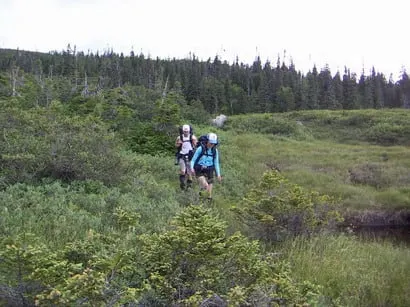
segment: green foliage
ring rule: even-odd
[[[63,290],[53,289],[49,294],[42,294],[38,295],[35,302],[37,306],[45,305],[52,306],[61,306],[73,304],[79,304],[87,306],[103,305],[107,304],[107,298],[104,294],[105,283],[106,283],[104,274],[87,268],[82,272],[71,277],[66,280]]]
[[[198,305],[202,302],[215,300],[217,298],[227,301],[229,305],[236,306],[249,304],[255,306],[277,304],[284,304],[288,305],[307,303],[309,299],[315,300],[318,296],[317,290],[314,286],[310,287],[312,296],[308,296],[289,276],[289,272],[283,263],[276,262],[274,258],[267,256],[263,257],[259,245],[256,241],[249,241],[238,233],[228,236],[224,233],[227,225],[211,214],[210,210],[199,206],[190,206],[178,215],[173,222],[173,229],[160,234],[144,235],[140,237],[142,243],[141,256],[141,267],[144,268],[145,281],[142,289],[140,303],[144,303],[148,299],[167,304]]]
[[[132,107],[135,111],[134,115],[136,120],[145,122],[146,121],[151,121],[154,115],[155,102],[162,97],[161,96],[160,93],[151,89],[141,86],[131,87],[133,88],[129,92],[130,96],[132,93]]]
[[[410,135],[410,124],[408,123],[403,125],[399,125],[389,122],[385,122],[383,123],[378,123],[373,126],[367,130],[366,135],[367,139],[371,142],[382,145],[390,145],[401,144],[405,143],[408,139],[408,135]]]
[[[175,218],[172,229],[161,234],[143,235],[139,238],[142,245],[140,253],[124,247],[124,238],[129,238],[127,232],[102,235],[90,230],[84,240],[70,242],[61,250],[52,250],[31,236],[4,239],[1,243],[0,256],[4,265],[0,275],[0,279],[11,294],[7,297],[3,295],[2,299],[9,303],[16,299],[24,299],[27,305],[34,301],[41,306],[94,305],[124,304],[133,302],[192,305],[197,305],[201,302],[221,301],[233,305],[251,304],[255,305],[315,303],[319,298],[319,287],[306,283],[298,284],[290,278],[289,268],[285,263],[277,261],[273,255],[264,255],[256,241],[249,241],[238,233],[231,236],[225,234],[226,225],[203,207],[189,207]],[[124,211],[119,208],[117,216],[125,216]],[[18,287],[24,280],[26,287]],[[130,285],[141,285],[138,290]]]
[[[5,112],[0,113],[1,126],[3,133],[0,139],[0,150],[2,163],[0,171],[6,183],[25,182],[36,183],[45,177],[49,177],[69,182],[75,180],[83,180],[88,179],[99,180],[107,184],[114,184],[120,180],[122,173],[122,164],[117,152],[118,144],[114,134],[108,133],[104,125],[97,119],[93,117],[80,118],[63,116],[59,114],[59,105],[57,101],[48,109],[39,108],[28,111],[20,111],[16,109],[9,109]]]
[[[138,225],[138,220],[142,217],[139,213],[126,210],[124,208],[120,207],[116,207],[113,214],[115,218],[117,221],[117,223],[121,229],[131,229],[135,231],[135,229]]]
[[[181,120],[180,117],[180,106],[177,101],[180,99],[179,94],[172,93],[161,99],[156,101],[155,106],[153,119],[154,125],[155,130],[164,133],[169,136],[173,135],[174,127],[179,124]]]
[[[124,88],[118,88],[107,90],[103,92],[103,98],[94,110],[94,114],[98,114],[104,122],[110,123],[110,128],[116,131],[121,131],[127,129],[135,120],[137,110],[135,110],[135,106],[133,100],[135,96],[131,88],[126,87]]]
[[[335,112],[301,112],[231,116],[223,130],[216,131],[221,140],[221,157],[224,179],[223,184],[215,186],[215,203],[210,211],[199,207],[190,207],[176,218],[170,230],[164,231],[171,217],[197,198],[197,190],[185,193],[176,192],[178,176],[173,160],[176,125],[184,121],[207,124],[208,116],[197,99],[185,107],[184,98],[170,95],[164,106],[158,93],[147,89],[125,88],[103,91],[103,95],[83,99],[68,78],[55,81],[63,86],[48,93],[40,90],[34,78],[18,86],[19,96],[1,99],[3,110],[0,114],[0,237],[5,239],[0,247],[0,304],[33,305],[35,298],[40,306],[111,305],[206,305],[253,306],[310,304],[360,306],[369,302],[373,305],[408,305],[406,251],[388,247],[361,249],[346,245],[342,238],[334,239],[341,245],[323,240],[323,246],[311,241],[299,250],[299,259],[289,258],[292,268],[278,260],[284,249],[272,254],[262,250],[261,244],[232,231],[242,227],[232,216],[241,218],[252,226],[250,230],[263,237],[282,239],[290,233],[313,233],[339,220],[332,198],[307,190],[319,188],[322,194],[340,195],[345,206],[367,209],[371,206],[402,208],[409,205],[409,162],[406,148],[409,113],[402,110]],[[216,93],[209,92],[208,106],[241,111],[221,98],[219,85]],[[260,185],[249,191],[262,172],[272,168],[280,169],[283,177],[266,173]],[[383,142],[384,133],[396,146],[369,146],[368,142]],[[135,152],[124,151],[118,142],[118,134],[126,139]],[[326,289],[326,297],[319,297],[318,284]],[[195,131],[208,132],[209,126],[194,126]],[[239,203],[233,214],[226,208],[232,203]],[[213,216],[218,211],[227,224]],[[338,140],[356,145],[335,144]],[[321,263],[324,253],[330,256]],[[226,235],[226,226],[233,235]],[[10,89],[7,78],[6,93]],[[34,233],[37,240],[27,234]],[[60,97],[61,103],[52,97]],[[23,274],[17,277],[19,268]]]
[[[226,130],[233,130],[239,133],[256,133],[269,134],[281,136],[290,137],[297,139],[306,139],[310,138],[310,134],[308,130],[304,127],[297,123],[297,121],[291,121],[275,116],[271,114],[255,114],[253,115],[243,115],[231,117],[228,120],[225,126]]]
[[[372,186],[378,189],[385,187],[389,185],[389,179],[383,171],[384,166],[380,163],[366,163],[361,165],[357,165],[349,169],[349,178],[352,183],[357,184],[363,184],[367,185]]]
[[[0,230],[1,235],[16,236],[27,232],[32,233],[43,240],[48,242],[50,246],[60,245],[75,238],[83,238],[88,230],[102,228],[102,214],[101,210],[107,210],[107,204],[101,196],[97,197],[91,195],[87,196],[71,192],[69,188],[65,188],[56,182],[52,184],[35,187],[24,184],[19,184],[12,186],[5,190],[0,192],[0,207],[2,208]]]
[[[101,98],[97,96],[86,97],[79,95],[70,100],[70,101],[71,102],[66,105],[66,111],[72,116],[74,115],[85,116],[93,113],[99,103],[101,103]]]
[[[367,109],[369,110],[331,111],[324,110],[319,112],[313,111],[290,112],[280,117],[299,121],[310,130],[313,136],[318,139],[336,141],[344,143],[361,143],[363,142],[382,145],[401,145],[410,143],[410,113],[401,109],[379,110]]]
[[[124,274],[132,274],[133,270],[130,253],[118,247],[120,238],[102,236],[90,231],[87,240],[67,245],[63,251],[49,249],[34,237],[28,234],[14,238],[5,238],[1,241],[0,256],[2,263],[0,277],[7,276],[7,281],[1,280],[3,284],[1,290],[5,289],[8,291],[0,291],[0,299],[9,304],[22,305],[57,306],[78,305],[95,306],[118,304],[135,301],[135,291],[123,282]]]
[[[125,136],[126,142],[131,150],[137,153],[154,155],[163,154],[170,154],[175,151],[175,134],[176,128],[180,122],[180,107],[178,104],[179,95],[170,93],[171,94],[164,98],[156,101],[154,110],[153,111],[153,117],[151,122],[141,122],[134,125],[126,132]]]
[[[284,259],[292,263],[292,276],[297,279],[303,280],[322,285],[323,293],[326,299],[322,306],[408,306],[410,302],[410,294],[408,290],[410,286],[409,276],[410,272],[410,251],[408,247],[385,242],[371,242],[357,239],[353,236],[340,235],[336,236],[322,235],[317,237],[307,238],[299,237],[284,243],[282,250]]]
[[[151,173],[159,174],[163,168],[161,160],[149,156],[145,159],[141,159],[140,166],[122,189],[104,186],[102,182],[90,181],[76,181],[69,185],[58,182],[44,183],[35,187],[27,184],[16,184],[0,191],[0,236],[16,235],[27,232],[33,233],[42,240],[47,241],[48,246],[60,247],[71,241],[84,239],[91,228],[106,235],[117,232],[148,233],[154,231],[159,231],[179,209],[179,205],[175,199],[175,190],[171,185],[153,180]]]
[[[276,92],[277,102],[279,105],[279,111],[282,112],[290,111],[295,109],[295,97],[292,88],[290,87],[281,86]]]
[[[321,195],[316,192],[308,192],[298,185],[292,183],[276,170],[272,170],[264,173],[258,186],[250,190],[243,200],[241,204],[232,208],[240,220],[246,224],[252,225],[252,231],[268,240],[282,240],[289,235],[302,234],[308,234],[325,228],[334,227],[337,222],[341,221],[340,215],[336,209],[335,200],[326,195]]]
[[[61,258],[83,268],[76,274],[72,274],[61,283],[57,283],[47,289],[40,294],[36,296],[38,305],[54,305],[63,306],[82,303],[90,306],[128,303],[134,300],[135,294],[135,290],[127,286],[125,282],[126,276],[135,274],[135,269],[131,262],[135,261],[131,256],[131,251],[123,249],[121,243],[122,238],[112,234],[107,237],[89,230],[86,240],[81,241],[77,241],[67,244],[60,256]]]
[[[8,78],[2,73],[0,73],[0,99],[3,99],[9,96],[12,90],[10,85],[9,82]]]
[[[55,251],[50,250],[44,243],[39,242],[36,238],[29,234],[22,234],[16,238],[5,237],[0,242],[0,258],[2,263],[0,272],[0,276],[7,277],[7,281],[2,282],[8,290],[0,294],[0,304],[2,299],[6,302],[18,305],[26,305],[33,301],[36,294],[39,293],[51,285],[62,283],[72,274],[81,271],[81,266],[76,265],[60,259]]]
[[[188,104],[182,104],[180,110],[181,114],[181,118],[185,119],[186,121],[201,125],[208,124],[209,124],[211,118],[210,114],[206,111],[201,101],[197,100],[193,100]]]
[[[166,134],[162,132],[155,131],[152,123],[137,123],[131,128],[129,130],[126,137],[126,142],[128,146],[132,151],[141,154],[158,155],[169,155],[175,152],[175,140]],[[178,129],[174,128],[175,132]]]
[[[142,54],[136,55],[133,51],[127,56],[106,50],[103,54],[78,51],[68,49],[61,52],[42,53],[18,50],[0,49],[0,71],[7,76],[10,91],[4,93],[11,95],[12,83],[26,106],[43,105],[54,99],[67,103],[81,92],[92,92],[96,89],[109,90],[114,89],[120,91],[126,87],[138,87],[147,89],[145,97],[139,97],[136,105],[141,106],[139,116],[146,118],[151,116],[151,102],[157,100],[166,83],[166,91],[177,91],[183,94],[186,101],[190,102],[199,98],[208,112],[215,114],[222,113],[231,115],[245,113],[250,110],[259,111],[285,111],[293,109],[343,108],[347,109],[360,108],[408,107],[409,77],[404,70],[398,83],[373,70],[370,76],[361,75],[359,80],[347,68],[342,76],[338,71],[333,77],[328,67],[318,68],[314,66],[305,76],[295,69],[294,64],[279,63],[272,65],[267,61],[263,66],[258,56],[252,65],[239,64],[239,58],[232,65],[221,61],[217,55],[213,60],[201,61],[195,56],[184,59],[153,59]]]

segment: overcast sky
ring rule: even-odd
[[[45,52],[65,49],[69,43],[80,51],[101,51],[109,49],[129,55],[130,51],[161,58],[187,58],[191,52],[202,60],[212,59],[217,55],[232,64],[237,56],[240,62],[251,64],[258,54],[263,64],[268,60],[275,66],[278,54],[283,61],[286,49],[285,64],[293,59],[296,69],[306,73],[316,64],[318,70],[328,64],[333,75],[339,70],[342,74],[346,66],[359,75],[364,67],[367,76],[373,66],[388,77],[392,74],[397,80],[403,67],[410,69],[410,46],[408,30],[410,19],[406,0],[281,0],[110,0],[0,0],[0,48],[7,48]]]

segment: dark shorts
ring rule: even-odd
[[[214,166],[207,167],[203,166],[197,164],[197,165],[194,166],[194,168],[196,176],[197,177],[205,176],[207,179],[208,183],[213,183],[213,180],[215,168]]]

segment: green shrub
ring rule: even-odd
[[[339,212],[336,209],[336,204],[334,199],[326,195],[321,195],[316,192],[308,192],[298,185],[290,183],[287,179],[276,170],[272,170],[264,173],[258,186],[250,190],[239,205],[232,207],[238,218],[244,223],[251,226],[252,232],[268,240],[282,240],[290,235],[307,234],[320,230],[334,227],[341,219]]]
[[[10,237],[0,239],[0,258],[2,262],[0,269],[0,304],[10,306],[76,306],[80,305],[93,306],[121,305],[135,301],[135,290],[127,286],[123,278],[128,274],[134,274],[134,270],[129,252],[118,247],[120,238],[99,235],[90,231],[87,239],[82,241],[69,244],[62,250],[51,249],[38,241],[36,237],[26,233],[14,238]],[[3,279],[6,275],[8,280]]]
[[[138,123],[133,126],[129,131],[126,137],[126,142],[128,146],[133,152],[141,154],[157,155],[160,154],[167,155],[175,153],[175,139],[170,137],[166,134],[161,132],[155,131],[154,126],[150,123]]]
[[[197,100],[193,100],[188,104],[183,104],[180,109],[181,114],[181,118],[183,118],[187,121],[192,123],[197,124],[205,125],[210,123],[211,118],[210,114],[206,111],[201,101]]]
[[[371,142],[382,145],[391,145],[400,144],[408,138],[410,134],[410,125],[400,125],[388,122],[381,122],[367,129],[366,134],[367,139]]]
[[[69,102],[69,103],[65,105],[65,108],[71,116],[79,115],[80,116],[85,116],[93,113],[97,105],[101,103],[102,101],[101,97],[97,96],[85,97],[80,95],[75,97]]]
[[[107,206],[105,201],[101,196],[97,197],[90,195],[87,197],[81,197],[77,194],[69,191],[69,188],[61,186],[58,182],[49,185],[45,185],[38,187],[31,186],[24,184],[16,184],[0,192],[0,201],[1,215],[0,234],[14,236],[24,233],[33,233],[39,238],[43,239],[49,246],[58,246],[63,245],[68,241],[78,238],[83,238],[89,229],[103,229],[111,225],[102,225],[102,220]]]
[[[1,164],[0,171],[7,184],[18,182],[38,183],[44,176],[69,182],[76,180],[98,180],[110,185],[118,183],[122,175],[122,164],[118,154],[119,143],[114,134],[108,133],[105,127],[98,119],[91,117],[82,118],[76,117],[66,117],[58,114],[58,104],[49,109],[35,109],[28,111],[20,111],[13,109],[0,113],[0,119],[4,133],[0,141]]]
[[[178,103],[180,96],[174,93],[172,93],[162,99],[158,99],[155,103],[155,106],[153,110],[153,119],[149,122],[142,122],[138,123],[132,127],[126,132],[124,137],[129,147],[136,153],[153,155],[162,154],[169,154],[175,150],[175,132],[180,121],[180,106]]]
[[[1,284],[0,291],[0,304],[7,306],[32,306],[34,302],[35,296],[45,290],[49,286],[61,283],[72,274],[81,271],[81,266],[71,264],[66,261],[58,258],[57,252],[51,250],[44,244],[39,242],[37,238],[29,233],[25,233],[15,238],[5,237],[0,240],[0,257],[1,261],[0,272],[0,280]],[[2,277],[7,277],[7,280],[2,280]]]
[[[299,285],[290,279],[288,267],[283,263],[278,262],[269,255],[262,256],[259,244],[255,241],[249,241],[243,236],[238,233],[228,237],[225,232],[226,224],[211,214],[210,210],[199,206],[190,206],[178,215],[173,222],[174,228],[161,234],[144,235],[140,237],[142,244],[140,257],[145,279],[141,291],[140,303],[142,304],[191,305],[197,306],[203,303],[227,303],[231,306],[248,305],[256,306],[281,304],[288,305],[308,303],[312,303],[318,299],[318,291],[315,286],[306,284]]]

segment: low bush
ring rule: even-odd
[[[23,182],[36,184],[47,177],[68,182],[88,179],[101,181],[108,185],[118,184],[122,175],[123,166],[118,153],[120,147],[117,139],[114,134],[108,132],[104,124],[94,117],[81,118],[77,117],[65,117],[58,112],[58,101],[54,106],[49,109],[39,109],[28,111],[12,109],[0,113],[0,121],[4,132],[0,140],[0,150],[1,156],[0,173],[3,178],[3,185],[10,185],[19,182]]]
[[[139,301],[141,305],[200,306],[210,304],[218,304],[218,306],[257,306],[313,304],[319,300],[319,289],[312,284],[305,283],[301,285],[291,279],[286,264],[276,261],[273,256],[266,255],[262,256],[259,244],[255,241],[250,241],[238,233],[226,236],[226,224],[211,214],[210,210],[199,206],[190,206],[178,215],[173,222],[173,229],[159,234],[145,235],[141,236],[142,246],[140,258],[144,279]]]
[[[386,122],[380,122],[368,128],[365,134],[368,141],[374,143],[381,145],[393,145],[402,144],[408,142],[408,137],[410,134],[410,124],[404,125],[400,125],[392,123]]]
[[[258,186],[250,190],[240,203],[232,208],[241,222],[249,225],[252,233],[269,241],[280,241],[290,236],[310,233],[335,227],[342,219],[336,205],[336,200],[326,195],[320,195],[319,193],[306,191],[301,187],[295,184],[290,183],[278,170],[272,170],[264,173]]]

